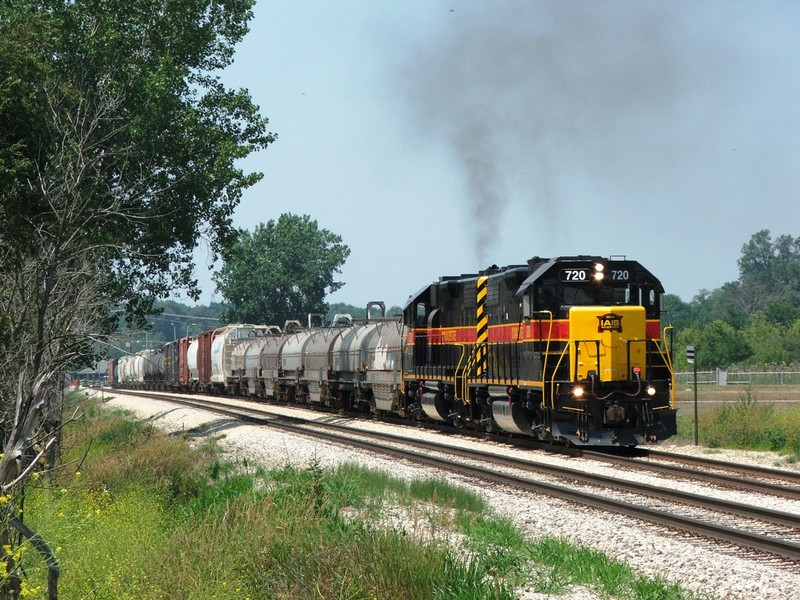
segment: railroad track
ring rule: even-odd
[[[250,407],[214,400],[191,398],[160,393],[124,392],[213,412],[249,423],[269,426],[286,432],[308,436],[395,457],[528,492],[539,493],[639,519],[677,530],[715,540],[800,564],[800,514],[761,508],[753,504],[744,504],[621,479],[499,454],[455,447],[393,434],[357,429],[329,420],[309,420],[270,412],[267,404]],[[800,490],[784,482],[765,489],[764,482],[750,482],[741,477],[704,473],[702,479],[727,487],[735,486],[743,489],[794,498],[782,492],[800,494]],[[657,465],[667,467],[673,476],[679,472],[684,476],[695,477],[697,470],[673,465]],[[706,513],[703,518],[675,512],[677,506],[697,508]],[[626,468],[639,467],[652,470],[652,464],[627,458]],[[622,494],[622,498],[595,493],[597,489],[612,490]],[[730,525],[720,514],[733,516],[736,524]],[[604,455],[597,459],[611,460]],[[747,529],[740,526],[746,520]]]
[[[610,450],[556,446],[528,438],[501,436],[465,429],[455,429],[447,424],[426,423],[425,427],[443,434],[487,440],[519,449],[525,449],[572,457],[580,457],[616,465],[629,470],[648,470],[669,476],[691,478],[705,481],[724,488],[746,490],[769,494],[789,499],[800,500],[800,473],[724,461],[645,448],[620,448]],[[406,420],[390,417],[377,420],[401,427],[415,427]]]
[[[794,500],[800,500],[800,474],[786,471],[755,466],[651,450],[646,450],[646,454],[641,458],[634,458],[611,455],[600,452],[583,450],[582,456],[628,469],[647,470],[675,477],[689,477],[711,483],[723,487],[759,492]],[[656,460],[642,460],[649,457]]]

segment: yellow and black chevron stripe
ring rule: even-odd
[[[477,279],[477,304],[476,337],[476,377],[483,377],[487,369],[488,316],[486,310],[487,286],[488,276],[482,276]]]

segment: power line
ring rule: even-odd
[[[188,314],[184,314],[168,313],[164,312],[157,315],[152,316],[152,318],[157,318],[161,316],[177,317],[194,320],[207,320],[220,322],[219,318],[200,316],[192,315]]]

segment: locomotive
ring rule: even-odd
[[[658,443],[676,434],[675,382],[671,356],[671,327],[661,327],[661,305],[664,292],[661,282],[639,263],[622,257],[571,256],[550,259],[535,257],[523,264],[489,268],[477,274],[443,277],[409,297],[401,318],[386,316],[382,301],[368,304],[366,321],[356,322],[347,315],[337,315],[331,324],[301,326],[296,320],[283,326],[230,325],[166,344],[160,351],[122,357],[109,373],[114,385],[234,394],[378,415],[393,414],[417,421],[431,421],[493,433],[531,437],[548,442],[579,446],[630,446]]]

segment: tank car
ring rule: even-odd
[[[402,395],[401,385],[402,347],[405,329],[401,321],[394,319],[375,322],[371,328],[364,333],[364,340],[361,346],[362,351],[366,353],[366,367],[363,386],[374,404],[374,409],[377,414],[398,412]]]
[[[165,377],[164,370],[165,355],[162,348],[145,350],[140,353],[141,358],[142,380],[143,387],[151,388],[157,388],[162,386]]]
[[[229,393],[236,395],[254,396],[258,395],[259,362],[260,354],[266,342],[267,337],[281,336],[282,332],[280,328],[276,326],[260,327],[239,344],[234,347],[231,353],[231,368],[227,383]]]
[[[674,379],[667,329],[661,330],[660,317],[663,286],[649,271],[633,260],[586,256],[532,259],[526,264],[499,268],[494,266],[478,274],[443,278],[412,296],[404,308],[404,320],[407,330],[403,364],[404,405],[407,411],[429,419],[576,445],[623,446],[660,442],[676,433]]]
[[[291,320],[284,325],[283,334],[279,336],[266,336],[260,347],[258,358],[258,382],[256,386],[255,395],[261,398],[281,398],[286,399],[284,395],[286,390],[282,385],[283,372],[281,355],[284,346],[292,337],[293,333],[300,328],[300,322]],[[248,369],[253,368],[250,363],[255,357],[248,356]]]
[[[210,338],[210,348],[209,352],[210,370],[209,384],[214,391],[224,393],[239,394],[241,385],[241,364],[242,360],[238,357],[237,350],[242,344],[248,343],[262,336],[268,331],[268,327],[249,324],[233,324],[215,329]]]

